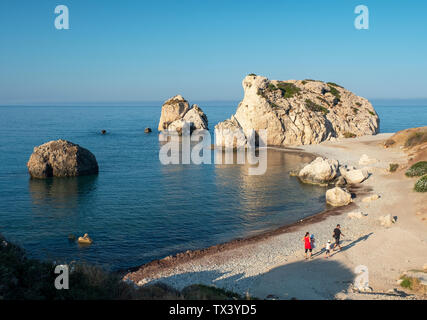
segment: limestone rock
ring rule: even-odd
[[[151,133],[152,131],[152,129],[148,127],[146,128],[145,128],[144,132],[147,133]]]
[[[199,129],[208,129],[208,121],[207,117],[202,110],[198,105],[194,104],[190,110],[185,114],[183,120],[190,123],[190,126],[192,130]]]
[[[158,128],[159,131],[173,131],[177,130],[178,134],[182,134],[182,130],[187,122],[191,132],[192,131],[198,129],[208,129],[208,121],[207,117],[203,111],[199,106],[195,104],[190,107],[188,101],[184,99],[180,94],[171,98],[164,103],[162,107],[162,110]]]
[[[362,201],[365,202],[369,202],[377,200],[380,198],[379,195],[375,194],[364,198],[363,199]]]
[[[247,144],[247,140],[242,128],[237,121],[233,115],[231,118],[220,123],[215,126],[215,144],[217,147],[232,148],[244,148]]]
[[[57,140],[55,141],[51,141],[35,148],[27,164],[28,169],[31,177],[36,178],[61,177],[65,177],[98,174],[98,165],[95,157],[90,151],[71,142],[64,140]]]
[[[351,212],[347,214],[350,219],[359,219],[363,218],[367,216],[367,214],[365,214],[362,212]]]
[[[176,95],[165,102],[162,107],[161,115],[158,127],[158,130],[161,131],[166,130],[171,123],[177,120],[182,119],[189,109],[189,103],[180,95]]]
[[[327,190],[326,195],[326,202],[331,205],[334,206],[344,206],[350,204],[352,201],[351,194],[342,188],[336,187],[335,188]]]
[[[365,170],[355,169],[357,170],[341,171],[341,173],[344,177],[346,180],[348,184],[357,184],[362,182],[367,179],[369,175],[367,171]]]
[[[359,161],[359,165],[361,165],[365,166],[373,164],[378,162],[378,160],[373,158],[369,158],[369,156],[365,154],[363,154]]]
[[[318,157],[313,161],[307,165],[299,172],[298,176],[302,181],[307,183],[322,184],[327,184],[336,178],[338,170],[339,164],[337,160],[330,159],[326,159]]]
[[[385,227],[391,227],[396,221],[396,220],[391,214],[387,214],[389,215],[381,216],[379,219],[380,224]]]
[[[379,118],[370,102],[335,84],[309,80],[292,80],[284,81],[270,80],[261,76],[248,75],[243,81],[244,96],[235,113],[235,124],[241,127],[247,139],[252,129],[256,131],[263,129],[268,129],[267,141],[264,142],[268,145],[283,146],[314,144],[334,138],[344,137],[350,134],[357,136],[376,134],[379,129]]]

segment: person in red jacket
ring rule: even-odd
[[[310,255],[310,259],[312,259],[312,249],[311,240],[309,232],[306,232],[306,233],[303,239],[301,240],[304,242],[305,252],[305,258],[308,259],[307,253],[310,252],[309,257]]]

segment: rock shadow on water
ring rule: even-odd
[[[351,270],[341,263],[333,260],[316,259],[307,261],[299,261],[274,268],[264,273],[254,276],[247,276],[243,273],[235,274],[229,274],[218,270],[184,273],[158,279],[151,281],[146,284],[152,284],[158,282],[164,283],[180,289],[192,284],[202,284],[230,290],[243,296],[247,296],[260,299],[266,299],[269,297],[275,297],[280,300],[296,299],[301,300],[330,300],[335,298],[336,294],[349,289],[350,284],[354,282],[355,275]]]
[[[41,210],[52,209],[72,209],[78,207],[82,201],[91,201],[89,195],[96,189],[98,177],[94,175],[95,176],[86,176],[62,178],[34,179],[29,179],[29,191],[33,205]]]

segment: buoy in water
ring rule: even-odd
[[[88,235],[86,232],[83,237],[79,237],[78,239],[78,243],[81,244],[92,244],[93,241],[92,240]]]

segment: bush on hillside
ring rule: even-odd
[[[419,179],[416,183],[414,189],[417,192],[427,192],[427,175]]]
[[[411,166],[406,172],[406,176],[411,177],[422,176],[426,174],[427,174],[427,161],[421,161]]]

